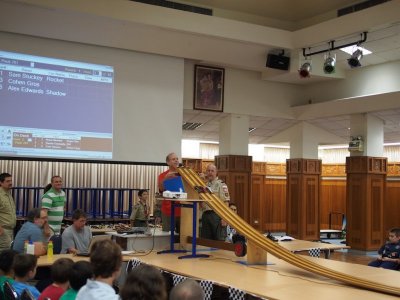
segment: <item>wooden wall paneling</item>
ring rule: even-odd
[[[320,180],[319,176],[310,175],[306,175],[304,179],[305,189],[304,187],[305,195],[305,200],[303,204],[306,207],[303,207],[303,215],[306,219],[304,223],[305,229],[305,233],[308,239],[315,239],[316,235],[318,240],[320,233],[319,230],[319,208]]]
[[[361,235],[365,230],[365,223],[361,222],[362,216],[366,214],[366,209],[367,205],[363,202],[366,197],[366,181],[363,181],[362,175],[358,174],[348,174],[347,179],[347,207],[346,207],[348,215],[347,220],[347,243],[363,247]]]
[[[386,235],[383,229],[383,206],[385,194],[386,184],[385,180],[382,179],[382,175],[377,174],[373,174],[371,177],[371,210],[370,219],[371,235],[370,242],[368,246],[370,248],[378,249],[382,245],[386,239]]]
[[[388,165],[387,170],[387,176],[394,177],[400,177],[400,162],[392,162],[387,164]]]
[[[260,231],[262,231],[262,227],[263,221],[261,212],[262,208],[261,204],[262,202],[262,198],[264,194],[263,190],[264,188],[264,180],[265,176],[263,175],[257,175],[253,174],[251,177],[251,190],[250,213],[250,224],[256,229]]]
[[[313,159],[288,159],[286,164],[287,176],[287,194],[286,198],[287,206],[287,234],[299,239],[308,240],[318,240],[320,236],[319,231],[319,211],[321,175],[321,160]]]
[[[271,176],[286,176],[286,164],[284,163],[267,163],[266,166],[266,175]]]
[[[227,185],[229,189],[230,197],[231,201],[237,205],[238,213],[243,219],[249,222],[250,200],[249,202],[250,190],[250,185],[249,183],[250,179],[250,175],[245,173],[237,172],[221,172],[219,178],[223,180]]]
[[[252,162],[252,173],[250,190],[252,199],[248,204],[249,222],[256,228],[262,231],[286,232],[286,178],[271,178],[271,176],[286,176],[286,164],[258,162]],[[342,226],[342,213],[346,215],[347,206],[346,201],[346,164],[327,164],[322,166],[322,175],[330,178],[322,178],[321,183],[319,210],[319,225],[321,229],[329,229],[329,214],[332,213],[331,228],[340,230]],[[383,227],[382,240],[386,239],[388,230],[394,227],[400,227],[400,180],[396,180],[400,175],[400,163],[387,163],[388,180],[386,184],[385,197],[382,208]],[[205,172],[206,166],[210,163],[214,163],[214,160],[192,159],[183,159],[184,164]],[[373,163],[359,161],[356,165],[359,172],[373,170]],[[361,229],[357,220],[353,225],[347,224],[348,228],[352,226],[356,230],[352,236],[359,242],[358,236],[368,229]],[[353,197],[364,197],[362,192],[365,187],[360,186],[352,188]],[[363,202],[353,203],[353,211],[358,218],[364,213],[359,209]],[[237,203],[243,218],[246,207],[246,203]],[[233,199],[235,193],[231,187],[232,201],[241,202]],[[220,176],[221,179],[227,181],[227,175]],[[374,234],[371,227],[370,236],[372,240]],[[375,188],[375,194],[380,195],[379,189]],[[379,224],[378,220],[374,219],[373,224]],[[235,184],[234,180],[227,186]],[[352,234],[348,232],[348,239]],[[268,178],[261,175],[268,175]]]
[[[205,173],[206,171],[207,166],[211,163],[215,164],[214,163],[214,160],[204,159],[183,158],[182,158],[182,162],[184,166],[189,167],[196,171],[198,173]]]
[[[238,155],[221,155],[215,157],[216,166],[219,171],[223,171],[228,172],[228,171],[243,172],[251,172],[252,170],[252,157],[250,156]]]
[[[391,228],[400,227],[400,180],[388,180],[386,184],[386,196],[383,208],[384,214],[383,212],[384,218],[383,220],[384,224],[384,236],[386,237],[388,232]]]
[[[202,160],[200,159],[182,158],[182,162],[184,166],[191,168],[198,173],[202,172],[202,165],[201,167]]]
[[[250,200],[251,182],[252,160],[252,156],[234,155],[221,155],[215,157],[215,161],[218,171],[218,177],[227,183],[232,201],[236,203],[238,208],[239,214],[242,218],[248,222],[250,222]]]
[[[331,177],[345,177],[346,175],[346,171],[345,173],[346,167],[346,165],[344,164],[325,164],[323,165],[322,166],[322,176]]]
[[[301,175],[292,175],[287,177],[287,226],[286,233],[295,237],[299,237],[301,228],[298,226],[301,221],[301,210],[302,212],[301,205],[302,194],[301,187],[302,186],[301,179]]]
[[[266,163],[264,162],[253,162],[252,165],[252,174],[255,175],[266,175],[267,173],[266,167]]]
[[[386,186],[387,158],[361,156],[363,157],[347,157],[346,161],[347,181],[347,244],[353,249],[368,251],[376,250],[384,243],[383,216],[383,209],[385,200]]]
[[[320,229],[331,229],[342,230],[342,214],[346,215],[346,182],[345,178],[339,180],[325,179],[321,179],[320,211]],[[331,214],[331,226],[330,228],[329,220]]]
[[[320,210],[320,228],[323,229],[328,229],[330,228],[329,223],[329,214],[332,210],[332,184],[323,180],[322,180],[321,185],[321,189]]]
[[[212,163],[213,164],[215,164],[215,161],[213,160],[202,159],[201,162],[201,169],[202,173],[205,173],[206,171],[207,166]]]
[[[264,191],[264,195],[263,199],[261,203],[261,214],[263,222],[262,225],[262,230],[265,232],[271,231],[272,232],[286,232],[286,190],[286,178],[279,179],[271,178],[266,178],[265,181]]]

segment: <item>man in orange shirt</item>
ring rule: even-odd
[[[166,158],[166,162],[169,168],[169,169],[162,173],[158,177],[158,185],[159,191],[161,194],[164,190],[164,180],[171,179],[179,175],[177,169],[179,166],[179,161],[178,156],[174,153],[169,153]],[[164,200],[161,207],[162,223],[162,231],[171,231],[171,224],[170,220],[171,214],[171,201]],[[180,220],[180,214],[181,212],[179,207],[175,207],[175,225],[176,225],[175,229],[179,234]]]

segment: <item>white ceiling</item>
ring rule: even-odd
[[[364,31],[368,31],[368,39],[363,45],[374,53],[364,57],[361,62],[363,67],[400,60],[400,0],[394,0],[371,9],[337,18],[336,10],[363,1],[337,0],[209,0],[175,1],[213,8],[214,17],[199,15],[123,0],[61,0],[57,1],[39,0],[0,0],[0,30],[2,31],[143,52],[183,58],[197,63],[210,64],[223,67],[258,72],[264,80],[282,82],[306,86],[338,80],[349,70],[346,61],[348,55],[335,50],[338,62],[336,75],[325,75],[322,71],[322,56],[312,56],[313,67],[311,78],[300,79],[297,72],[300,63],[302,48],[310,48],[314,51],[325,47],[330,40],[335,40],[336,45],[353,41]],[[226,114],[187,109],[183,111],[183,121],[205,123],[195,131],[183,131],[183,138],[219,141],[219,122]],[[250,116],[250,126],[257,129],[250,133],[250,143],[260,143],[299,121],[292,119]],[[317,105],[309,105],[316,108],[317,112],[303,119],[348,141],[349,115],[334,116],[317,109]],[[384,111],[368,110],[385,121],[385,142],[400,142],[400,99],[399,105],[381,106]],[[285,49],[291,58],[291,66],[289,71],[271,72],[276,71],[265,67],[266,54],[276,49]],[[320,111],[326,115],[322,119]],[[389,107],[394,109],[387,111]]]
[[[184,110],[183,117],[183,122],[205,123],[194,131],[183,130],[183,139],[192,139],[215,142],[219,140],[219,124],[220,120],[227,116],[223,113],[219,113],[203,111]],[[254,144],[261,143],[265,140],[286,129],[300,122],[292,119],[265,118],[267,117],[250,116],[250,128],[257,128],[249,134],[249,143]],[[343,115],[341,116],[316,119],[306,121],[312,124],[344,139],[344,141],[348,141],[350,137],[350,115]],[[400,143],[400,109],[395,110],[389,110],[372,113],[384,121],[384,137],[385,143]]]
[[[301,0],[303,1],[295,0],[220,0],[192,0],[186,1],[179,0],[175,2],[185,3],[203,7],[221,9],[227,11],[244,13],[272,19],[278,19],[291,22],[300,22],[306,19],[310,19],[316,16],[323,15],[327,18],[340,9],[361,1],[347,0]]]
[[[359,2],[350,0],[337,1],[325,0],[308,0],[304,1],[288,0],[192,0],[190,1],[178,1],[211,8],[216,8],[215,13],[221,10],[255,15],[266,18],[270,18],[292,23],[292,27],[298,29],[304,24],[308,25],[335,18],[337,10]],[[367,40],[362,46],[374,53],[364,56],[361,61],[362,67],[400,60],[400,19],[399,22],[368,28]],[[196,139],[208,141],[219,141],[219,121],[225,117],[224,113],[184,110],[183,117],[183,122],[205,123],[194,131],[183,131],[183,139]],[[299,122],[291,119],[277,119],[262,117],[250,116],[250,127],[257,128],[249,134],[249,143],[260,143],[281,131]],[[338,116],[307,120],[310,123],[342,138],[347,141],[350,137],[349,131],[350,121],[349,115]],[[400,107],[399,109],[374,112],[373,114],[384,121],[384,139],[386,143],[400,142]],[[295,69],[291,71],[272,76],[264,76],[268,80],[306,85],[317,82],[332,80],[329,76],[321,76],[317,75],[307,79],[300,79]],[[341,51],[335,51],[337,62],[337,68],[349,69],[347,62],[349,55]],[[340,45],[358,40],[358,35],[339,38],[334,44]],[[308,45],[312,52],[327,48],[327,41],[312,45]],[[224,15],[233,18],[241,15],[233,13]],[[315,19],[317,15],[321,16]]]

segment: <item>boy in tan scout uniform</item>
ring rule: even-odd
[[[149,212],[147,204],[148,194],[147,190],[139,190],[138,194],[139,198],[139,199],[138,203],[134,206],[130,219],[131,226],[138,227],[147,227]]]

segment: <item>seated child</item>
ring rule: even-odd
[[[79,261],[75,262],[71,269],[69,277],[70,288],[61,296],[60,300],[75,300],[77,294],[81,287],[85,285],[88,279],[93,279],[93,273],[91,265],[88,261]]]
[[[92,266],[94,275],[94,280],[89,279],[85,285],[80,289],[76,297],[77,300],[119,300],[119,298],[112,286],[114,281],[119,277],[122,261],[121,247],[111,240],[101,240],[94,243],[90,253],[90,262]]]
[[[120,296],[121,300],[130,300],[134,299],[149,300],[164,300],[168,299],[167,294],[167,290],[165,281],[159,270],[152,266],[143,264],[130,271],[124,284],[120,292]]]
[[[15,280],[12,285],[16,291],[19,297],[23,291],[23,290],[28,289],[34,297],[37,300],[40,294],[38,290],[33,286],[28,284],[27,281],[33,279],[36,273],[37,261],[36,256],[29,254],[18,254],[14,256],[14,261],[13,265]]]
[[[0,299],[3,299],[3,287],[5,282],[9,282],[11,284],[15,281],[13,280],[14,274],[12,266],[14,258],[14,257],[17,253],[16,251],[9,249],[11,250],[3,250],[0,254]]]
[[[43,290],[38,300],[44,300],[47,298],[53,300],[59,300],[60,298],[69,287],[69,275],[71,271],[73,265],[73,261],[69,258],[60,258],[55,261],[51,267],[51,275],[53,283]]]
[[[390,239],[378,250],[379,258],[369,263],[368,265],[374,267],[379,267],[387,269],[396,270],[399,268],[400,258],[400,228],[394,228],[389,231],[388,239]]]

